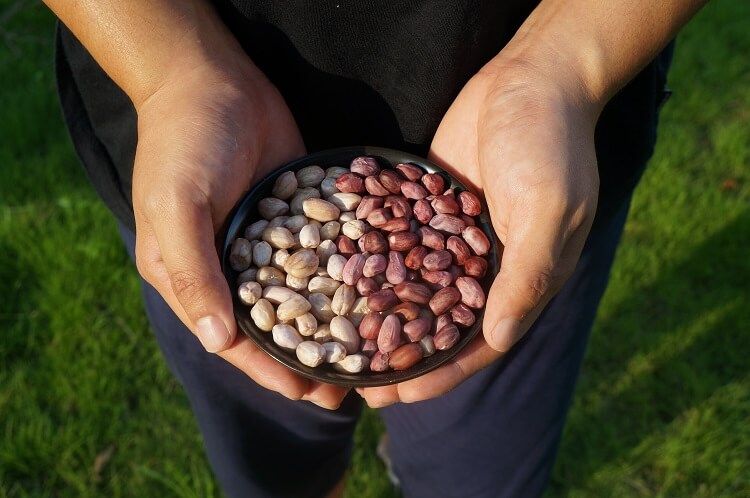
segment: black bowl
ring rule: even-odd
[[[270,333],[259,330],[250,317],[250,308],[239,301],[236,282],[238,274],[228,262],[232,241],[241,236],[248,225],[259,219],[256,207],[258,200],[269,196],[277,176],[287,171],[296,171],[308,165],[318,165],[324,168],[335,166],[349,167],[351,160],[359,156],[371,156],[377,159],[382,167],[393,167],[400,163],[414,163],[430,173],[440,173],[445,179],[447,185],[458,190],[468,190],[464,185],[452,177],[439,167],[423,158],[392,149],[365,146],[335,149],[319,152],[291,161],[263,179],[248,192],[238,205],[229,225],[222,251],[222,268],[233,295],[234,313],[240,329],[264,351],[279,362],[301,375],[321,382],[350,387],[364,387],[390,385],[418,377],[439,367],[457,355],[481,330],[484,310],[475,310],[476,323],[468,329],[460,328],[461,337],[458,343],[448,350],[438,351],[433,355],[423,359],[411,368],[401,371],[373,372],[368,371],[357,374],[339,373],[327,364],[312,368],[300,363],[294,354],[284,350],[275,344]],[[488,271],[480,283],[487,294],[500,265],[497,240],[492,229],[486,205],[482,204],[483,211],[477,218],[477,226],[483,230],[490,240],[491,248],[486,258],[488,262]]]

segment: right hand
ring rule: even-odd
[[[229,287],[221,271],[215,237],[231,209],[253,183],[284,163],[305,153],[304,145],[294,120],[281,95],[257,68],[247,59],[227,68],[206,62],[183,71],[170,71],[158,89],[136,106],[138,114],[138,141],[133,178],[133,202],[136,225],[136,262],[140,273],[161,295],[181,320],[200,340],[206,350],[218,354],[263,386],[292,399],[306,399],[326,408],[337,408],[346,393],[344,389],[314,382],[297,375],[270,357],[237,330]]]

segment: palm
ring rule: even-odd
[[[202,75],[188,75],[176,84],[163,87],[139,108],[139,138],[133,182],[133,193],[137,232],[136,254],[139,268],[146,279],[153,284],[183,322],[195,332],[202,317],[215,317],[214,323],[223,323],[234,339],[210,347],[262,385],[292,398],[310,398],[329,406],[337,406],[344,394],[344,390],[312,383],[296,375],[263,353],[250,341],[236,331],[229,290],[223,278],[213,240],[231,210],[252,183],[287,161],[304,154],[304,146],[295,122],[281,97],[266,80],[233,82],[217,81]]]
[[[500,271],[492,286],[484,319],[484,334],[447,365],[425,376],[396,386],[365,390],[365,396],[372,405],[379,406],[396,401],[413,401],[437,396],[452,388],[480,369],[494,361],[512,346],[529,327],[574,269],[592,222],[596,203],[598,180],[593,143],[594,118],[581,109],[567,104],[566,98],[534,86],[534,80],[498,83],[497,74],[479,73],[466,85],[444,117],[432,143],[430,158],[485,197],[495,231],[504,248]]]

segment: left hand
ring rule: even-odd
[[[494,228],[503,246],[501,267],[488,296],[483,325],[484,333],[449,363],[426,375],[397,385],[358,389],[370,407],[382,407],[397,402],[412,402],[432,398],[445,393],[502,356],[525,334],[547,304],[573,272],[592,224],[598,199],[598,173],[594,147],[594,130],[600,108],[588,100],[578,79],[561,71],[551,76],[533,65],[502,65],[491,62],[467,83],[445,115],[432,142],[429,158],[457,177],[476,192],[485,196]]]

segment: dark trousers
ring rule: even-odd
[[[597,306],[606,286],[614,255],[629,208],[625,204],[614,216],[598,224],[591,233],[573,276],[548,306],[529,333],[507,355],[440,398],[412,404],[399,404],[380,410],[390,436],[390,455],[406,497],[532,497],[541,495],[547,484]],[[360,397],[352,391],[338,411],[331,412],[307,402],[292,401],[260,387],[224,360],[203,350],[196,338],[186,329],[152,287],[143,282],[143,293],[148,316],[168,365],[184,387],[201,429],[210,463],[226,495],[232,498],[261,497],[322,497],[340,479],[347,466],[352,446],[352,434],[362,407]],[[121,230],[132,257],[135,238],[131,231]]]

